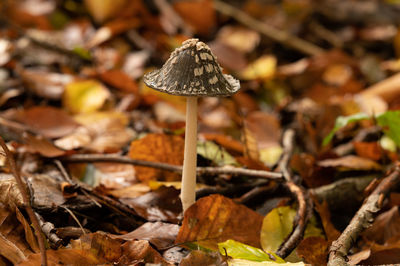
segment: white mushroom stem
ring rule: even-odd
[[[185,138],[184,157],[182,179],[181,195],[180,195],[184,212],[188,208],[195,203],[196,174],[197,158],[197,97],[193,96],[188,96],[186,103],[186,123]]]

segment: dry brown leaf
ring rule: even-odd
[[[27,243],[28,243],[30,247],[35,253],[39,253],[40,251],[36,237],[32,229],[31,225],[25,218],[18,208],[15,209],[16,213],[16,217],[23,227],[24,229],[25,235],[25,239]]]
[[[127,3],[129,1],[123,0],[85,0],[84,2],[89,12],[93,17],[96,22],[101,24],[102,23],[111,18],[117,15]]]
[[[14,213],[0,206],[0,255],[3,256],[15,264],[22,262],[28,256],[33,253],[29,245],[26,241],[24,229],[21,225]]]
[[[383,155],[383,151],[380,145],[376,142],[353,142],[354,147],[356,152],[358,156],[376,161],[380,160],[381,159]]]
[[[196,0],[194,1],[184,1],[174,2],[174,8],[180,16],[184,19],[186,23],[193,27],[198,34],[206,35],[210,33],[210,32],[215,26],[216,22],[216,18],[215,11],[212,0]]]
[[[245,206],[234,203],[231,199],[215,194],[200,199],[185,212],[183,223],[180,230],[175,243],[196,242],[203,246],[214,250],[218,250],[217,243],[223,242],[229,239],[232,239],[255,247],[260,248],[260,232],[263,220],[262,216]]]
[[[42,137],[43,136],[35,136],[29,133],[27,133],[23,135],[26,150],[33,153],[38,153],[45,157],[49,157],[50,158],[65,155],[65,151],[60,149],[47,139]]]
[[[244,145],[244,155],[252,160],[257,161],[259,161],[260,157],[258,143],[253,134],[245,123],[244,122],[242,137]]]
[[[176,264],[171,264],[165,261],[161,255],[154,249],[151,246],[148,241],[144,240],[139,240],[137,241],[130,241],[122,245],[122,254],[124,254],[118,262],[122,265],[130,265],[139,261],[143,261],[146,264],[154,264],[159,265],[172,266]]]
[[[120,198],[119,200],[130,207],[135,210],[137,214],[149,221],[164,221],[174,223],[178,223],[181,219],[182,206],[181,202],[179,198],[179,191],[173,187],[168,187],[162,186],[156,190],[145,194],[141,196],[133,198]]]
[[[0,179],[0,203],[7,207],[8,209],[13,210],[17,207],[21,207],[24,205],[23,202],[22,196],[19,189],[14,177],[11,175],[5,174],[1,174]]]
[[[48,265],[105,265],[107,261],[100,257],[96,257],[90,254],[85,251],[76,249],[60,249],[56,250],[48,249],[46,252]],[[19,266],[34,266],[41,265],[41,254],[31,254],[27,259],[27,260],[20,263]]]
[[[91,49],[111,39],[117,35],[118,35],[130,29],[138,27],[140,25],[140,21],[136,18],[132,17],[133,18],[118,18],[108,23],[96,31],[96,32],[88,42],[86,46],[86,48]]]
[[[395,206],[389,210],[380,214],[375,220],[371,227],[367,228],[362,234],[369,240],[377,243],[382,245],[387,244],[388,240],[395,238],[400,238],[400,220],[399,207]]]
[[[30,128],[39,133],[45,137],[50,138],[57,138],[62,137],[68,134],[72,133],[73,130],[77,128],[78,124],[74,121],[72,117],[67,114],[64,110],[57,108],[49,106],[36,106],[31,108],[18,111],[15,115],[14,119],[26,125]]]
[[[252,52],[259,43],[260,41],[260,34],[256,31],[247,28],[235,26],[228,25],[221,28],[218,33],[217,37],[217,41],[219,41],[234,48],[239,51],[246,53]]]
[[[348,155],[335,159],[329,159],[323,160],[318,162],[318,165],[324,167],[335,167],[339,168],[343,170],[380,170],[382,169],[381,165],[380,165],[373,161],[369,159],[363,158],[356,156],[352,155]]]
[[[183,163],[184,140],[179,136],[160,134],[148,134],[143,138],[132,142],[130,147],[129,156],[130,158],[155,162],[169,163],[175,165],[182,165]],[[135,167],[138,179],[146,182],[152,180],[174,181],[182,179],[180,175],[169,171],[146,167]]]
[[[271,114],[259,111],[250,112],[245,119],[246,126],[254,136],[258,144],[259,149],[269,148],[275,146],[280,146],[280,141],[281,131],[280,124],[278,118]]]
[[[79,127],[71,134],[55,141],[55,145],[66,150],[81,148],[86,148],[86,149],[98,152],[112,152],[118,151],[130,141],[135,135],[134,131],[127,127],[128,122],[128,118],[126,114],[117,112],[95,112],[97,113],[82,114],[75,116],[75,120],[83,126]]]
[[[324,265],[326,264],[329,248],[329,242],[323,238],[313,236],[303,239],[299,245],[296,250],[298,255],[305,260],[305,262],[310,264],[313,265]]]
[[[314,200],[315,208],[319,215],[321,219],[324,230],[325,233],[329,242],[331,242],[335,240],[340,236],[340,232],[335,228],[331,221],[331,213],[330,213],[328,204],[325,200],[322,204],[317,201],[319,200]]]
[[[222,256],[219,252],[207,252],[199,250],[192,250],[189,255],[183,258],[179,265],[182,266],[188,266],[207,265],[228,265],[223,263],[224,261],[223,257]]]
[[[216,133],[201,133],[198,138],[204,138],[205,140],[212,141],[216,142],[219,145],[225,148],[228,152],[232,153],[242,154],[244,149],[242,143],[236,140],[230,136],[228,135]]]
[[[173,245],[175,239],[179,231],[179,226],[175,224],[172,224],[160,222],[151,223],[153,222],[147,222],[133,231],[124,235],[120,235],[112,236],[114,238],[121,239],[129,241],[130,240],[146,240],[155,246],[160,249],[164,249],[168,247]]]
[[[35,94],[41,97],[54,100],[60,100],[64,90],[64,86],[69,83],[73,81],[73,76],[66,74],[54,73],[45,71],[41,69],[24,69],[19,72],[25,85]]]

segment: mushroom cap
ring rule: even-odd
[[[145,74],[144,81],[146,85],[156,90],[174,95],[187,96],[229,96],[237,92],[240,88],[240,82],[230,75],[222,74],[222,69],[217,62],[209,47],[204,43],[196,39],[190,39],[183,42],[181,47],[177,48],[170,56],[162,68]]]

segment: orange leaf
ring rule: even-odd
[[[133,159],[137,159],[155,162],[167,163],[177,165],[182,165],[183,163],[184,140],[180,136],[176,136],[163,134],[149,134],[141,139],[133,141],[130,146],[129,157]],[[173,181],[180,180],[180,175],[175,173],[153,168],[135,166],[138,179],[142,181],[156,180]]]
[[[207,197],[201,198],[185,212],[183,223],[175,242],[180,243],[195,241],[204,247],[216,250],[218,250],[217,243],[223,242],[229,239],[235,240],[255,247],[260,248],[260,232],[263,220],[262,216],[250,209],[242,205],[237,204],[228,198],[216,194]]]
[[[353,142],[354,147],[357,154],[361,157],[374,160],[375,161],[377,161],[381,159],[383,154],[382,148],[380,146],[377,142]]]

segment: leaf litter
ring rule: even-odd
[[[14,178],[15,170],[23,177],[30,196],[30,204],[40,219],[42,234],[46,239],[47,264],[92,264],[229,265],[262,265],[267,263],[294,265],[335,265],[339,261],[370,265],[399,263],[398,190],[399,113],[398,58],[399,54],[398,5],[395,1],[354,1],[355,8],[344,1],[287,1],[272,3],[250,0],[235,3],[221,0],[178,1],[92,1],[53,1],[18,0],[0,2],[0,136],[5,140],[17,163],[14,167],[1,149],[0,202],[0,264],[37,265],[43,262],[43,254],[38,245],[21,193]],[[226,74],[232,75],[241,81],[241,91],[231,98],[199,98],[197,201],[183,214],[179,196],[185,132],[185,98],[157,93],[143,84],[143,75],[163,64],[173,50],[192,37],[199,38],[210,46]],[[358,224],[376,193],[379,199],[370,220]],[[288,128],[296,133],[292,139],[284,139]],[[264,176],[271,172],[281,177],[273,179]],[[347,239],[343,231],[353,235]],[[348,245],[347,251],[337,249]]]

